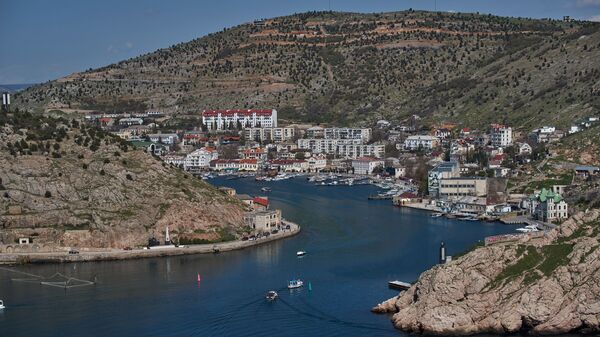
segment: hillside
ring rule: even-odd
[[[538,335],[573,333],[586,333],[597,334],[600,330],[600,261],[599,257],[600,221],[600,211],[595,209],[585,213],[579,213],[563,223],[560,228],[540,236],[509,243],[498,243],[477,249],[448,263],[424,272],[409,290],[375,307],[372,311],[394,313],[392,320],[397,329],[431,335],[469,335],[481,333],[530,333]]]
[[[238,200],[227,196],[208,184],[182,171],[164,164],[159,160],[140,150],[134,150],[118,138],[63,116],[32,115],[21,113],[12,116],[0,114],[0,208],[0,243],[12,244],[20,237],[30,237],[39,251],[57,246],[70,247],[130,247],[147,244],[150,237],[163,240],[166,225],[175,237],[191,237],[214,241],[233,238],[241,230],[243,209]]]
[[[109,66],[80,73],[30,88],[15,96],[16,106],[33,110],[40,109],[127,111],[156,109],[178,114],[194,114],[203,109],[257,107],[277,108],[283,118],[321,122],[334,121],[349,124],[366,124],[382,118],[398,121],[415,114],[434,120],[456,121],[471,126],[503,121],[524,129],[546,124],[565,126],[578,117],[598,114],[600,109],[600,25],[588,22],[569,22],[500,17],[488,15],[406,11],[394,13],[369,14],[318,12],[300,14],[244,24]]]

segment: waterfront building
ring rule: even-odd
[[[206,147],[194,151],[185,157],[184,166],[184,170],[196,171],[204,169],[209,168],[211,161],[218,159],[218,153],[215,148]]]
[[[492,124],[490,134],[490,140],[493,147],[499,147],[503,148],[511,145],[513,141],[512,134],[512,128],[508,126],[499,124]]]
[[[400,206],[398,207],[409,205],[409,204],[420,203],[422,202],[422,199],[417,196],[416,194],[409,192],[405,192],[399,195],[395,195],[393,198],[393,204],[396,206]]]
[[[416,135],[414,136],[410,136],[405,139],[404,144],[404,149],[412,151],[416,150],[421,149],[431,150],[439,145],[439,138],[434,136],[426,135]],[[399,145],[396,148],[401,149]]]
[[[309,168],[309,164],[306,160],[288,159],[278,159],[269,161],[269,168],[283,172],[307,172]]]
[[[251,228],[256,231],[261,232],[270,232],[275,229],[279,229],[281,226],[281,221],[282,219],[280,210],[266,210],[262,211],[256,211],[247,213],[244,217],[244,221],[245,225]]]
[[[242,128],[251,127],[261,127],[270,128],[277,127],[277,110],[273,109],[260,110],[258,109],[236,109],[232,110],[204,110],[202,113],[202,122],[211,130],[224,130],[233,128],[237,128],[240,124]]]
[[[470,196],[482,197],[488,194],[487,178],[483,177],[449,177],[447,178],[442,178],[439,183],[439,191],[438,196],[444,198]]]
[[[326,156],[322,155],[313,155],[307,159],[308,167],[309,172],[319,172],[326,168],[327,164],[327,160]]]
[[[254,172],[258,170],[258,163],[256,159],[215,159],[210,162],[210,169],[217,171],[250,171]]]
[[[539,193],[535,194],[530,197],[530,211],[533,211],[533,215],[539,220],[547,222],[553,222],[557,220],[562,220],[568,218],[568,204],[563,200],[561,195],[550,190],[544,188]]]
[[[489,204],[485,197],[467,196],[463,196],[459,198],[452,201],[452,209],[458,212],[463,213],[474,215],[490,214],[494,212],[496,205],[494,204]]]
[[[267,197],[254,197],[253,200],[253,209],[257,211],[265,211],[268,209],[269,205],[269,201]]]
[[[370,157],[363,157],[352,160],[352,167],[354,171],[354,174],[368,175],[373,173],[377,167],[383,169],[384,165],[384,161],[381,159]]]
[[[458,162],[455,161],[443,162],[439,164],[428,172],[428,192],[430,196],[435,197],[439,197],[440,183],[442,179],[452,178],[456,178],[460,176],[460,166]]]

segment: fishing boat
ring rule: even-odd
[[[298,251],[297,254],[298,257],[306,255],[308,253],[305,251]]]
[[[266,296],[265,296],[268,301],[273,301],[278,298],[278,295],[276,291],[270,291],[268,292],[267,292]]]
[[[0,300],[0,309],[4,309],[5,308],[4,304],[2,300]]]
[[[288,282],[288,289],[294,289],[298,288],[303,287],[303,281],[299,279],[295,280],[292,280]]]

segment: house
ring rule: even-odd
[[[488,203],[487,199],[484,197],[468,196],[464,196],[454,200],[452,204],[452,209],[458,212],[463,213],[475,215],[479,215],[492,213],[494,210],[496,205]]]
[[[434,132],[434,136],[442,140],[447,139],[451,137],[451,130],[450,130],[446,128],[437,128]]]
[[[309,172],[319,172],[325,169],[327,165],[327,160],[326,156],[322,155],[313,155],[306,160],[308,164],[308,168]]]
[[[555,142],[559,140],[564,136],[564,132],[558,130],[554,127],[550,126],[546,126],[533,130],[529,135],[529,139],[533,142],[537,144],[547,143],[551,143]]]
[[[166,156],[162,158],[165,163],[181,168],[184,168],[185,162],[185,157],[183,156],[178,156],[175,155],[171,156]]]
[[[405,139],[404,144],[404,149],[412,151],[420,149],[424,149],[431,150],[439,145],[439,138],[434,136],[426,135],[416,135],[414,136],[410,136]],[[398,143],[397,148],[400,149]]]
[[[267,150],[266,152],[264,148],[257,147],[259,148],[240,148],[238,152],[239,157],[243,159],[256,159],[260,161],[263,161],[267,159]]]
[[[247,194],[237,194],[236,197],[245,204],[253,208],[254,200],[254,198]]]
[[[370,157],[363,157],[352,160],[352,167],[354,171],[354,174],[368,175],[373,173],[376,168],[379,167],[383,169],[384,165],[384,161],[381,159]]]
[[[244,217],[244,221],[245,225],[249,227],[258,232],[270,232],[273,230],[281,228],[282,219],[280,210],[265,210],[263,211],[256,211],[247,213]]]
[[[147,135],[148,138],[151,142],[164,144],[171,145],[178,143],[179,139],[178,134],[174,134],[170,133],[172,134],[151,134]]]
[[[227,187],[219,187],[218,190],[230,196],[236,196],[237,191],[233,188]]]
[[[512,139],[512,128],[508,126],[499,124],[491,124],[490,139],[492,147],[501,148],[506,147],[511,145],[513,140]]]
[[[119,125],[122,126],[143,125],[143,119],[141,118],[121,118],[119,121]]]
[[[389,121],[385,120],[380,120],[376,122],[376,126],[381,129],[387,128],[391,126],[391,123]]]
[[[520,156],[521,155],[529,155],[531,154],[533,150],[531,146],[527,143],[523,142],[525,143],[517,143],[517,148]]]
[[[194,151],[186,156],[184,162],[184,169],[191,171],[196,171],[209,168],[210,162],[218,158],[218,152],[213,148],[209,147],[205,147]]]
[[[578,166],[576,167],[575,168],[575,174],[579,177],[586,178],[597,174],[600,173],[600,167],[594,166]]]
[[[551,222],[568,218],[568,204],[562,199],[561,195],[550,190],[544,188],[537,194],[532,195],[530,198],[531,199],[530,207],[533,207],[533,214],[538,221]]]
[[[254,210],[261,211],[265,211],[268,209],[269,205],[269,201],[267,197],[255,197],[253,200],[253,206]]]

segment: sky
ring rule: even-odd
[[[195,0],[28,0],[0,0],[0,36],[3,41],[0,45],[0,84],[38,83],[62,77],[75,72],[103,66],[198,37],[252,20],[315,10],[325,10],[363,12],[382,12],[412,9],[448,11],[490,13],[495,15],[540,18],[562,18],[565,14],[577,19],[600,21],[600,0]]]

